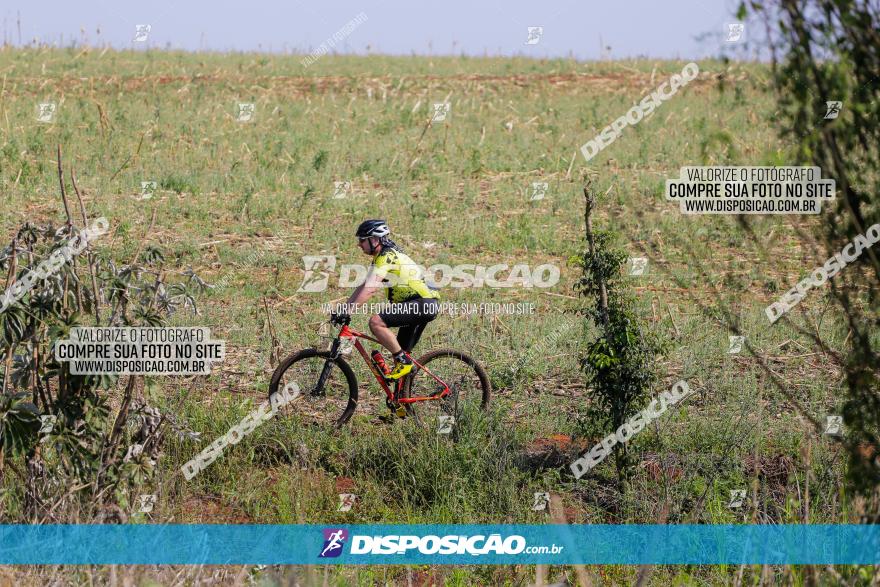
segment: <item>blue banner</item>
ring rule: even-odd
[[[458,564],[880,564],[880,525],[405,525],[144,525],[0,525],[0,564]]]

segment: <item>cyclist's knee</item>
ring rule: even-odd
[[[369,326],[371,331],[375,332],[377,328],[384,328],[387,326],[379,315],[373,315],[369,320]]]

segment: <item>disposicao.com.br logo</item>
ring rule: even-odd
[[[329,558],[338,557],[343,551],[344,544],[348,537],[348,530],[340,528],[328,528],[323,530],[324,541],[322,549],[318,558]]]
[[[439,288],[445,287],[460,288],[480,287],[499,288],[526,287],[548,288],[558,284],[560,276],[560,268],[551,264],[542,264],[531,269],[527,264],[498,264],[487,267],[473,264],[463,264],[452,266],[441,264],[425,267],[417,264],[413,266],[392,264],[386,267],[403,270],[407,277],[399,277],[391,271],[384,276],[383,287],[392,287],[411,278],[424,278],[431,286]],[[303,281],[297,292],[314,293],[326,291],[330,284],[330,278],[337,268],[336,257],[332,255],[302,256],[305,271]],[[344,288],[357,286],[366,281],[370,268],[359,264],[343,264],[339,266],[337,286]]]
[[[352,535],[349,555],[405,555],[411,553],[425,555],[461,555],[468,554],[473,556],[488,555],[549,554],[560,554],[565,547],[556,545],[528,546],[524,537],[519,535],[511,535],[504,537],[500,534],[495,533],[487,535],[421,535]],[[349,534],[343,529],[323,529],[324,545],[319,557],[323,558],[339,556],[343,549],[344,543]]]

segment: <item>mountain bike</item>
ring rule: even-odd
[[[439,426],[457,425],[465,414],[488,408],[491,391],[490,381],[483,367],[469,355],[453,349],[440,349],[429,352],[415,360],[407,348],[403,349],[413,361],[413,370],[398,380],[387,378],[388,370],[380,350],[369,355],[361,340],[381,344],[374,338],[349,327],[350,318],[346,318],[327,349],[309,348],[292,353],[280,363],[273,374],[269,387],[270,396],[294,381],[300,389],[299,396],[279,410],[279,417],[297,417],[305,424],[321,424],[339,428],[351,419],[358,405],[359,391],[357,377],[343,355],[356,348],[385,394],[387,406],[396,417],[411,417],[420,425],[429,426],[436,422]]]

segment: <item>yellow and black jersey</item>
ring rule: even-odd
[[[433,299],[439,299],[439,292],[430,288],[423,279],[422,272],[413,260],[403,252],[387,246],[374,259],[371,266],[372,272],[388,286],[388,300],[393,303],[402,302],[418,298]]]

